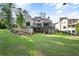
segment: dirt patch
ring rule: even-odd
[[[31,35],[33,33],[30,33],[26,30],[28,29],[22,29],[14,28],[10,30],[12,31],[11,32],[15,34],[22,35]]]

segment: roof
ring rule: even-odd
[[[32,20],[38,20],[36,19],[45,20],[49,20],[41,17],[35,16],[35,18],[34,16]]]
[[[75,18],[71,19],[67,19],[70,20],[79,20],[79,19],[73,19]]]
[[[60,22],[57,22],[53,24],[58,24]]]
[[[60,20],[61,22],[63,19],[72,20],[79,20],[79,18],[77,17],[73,17],[75,16],[71,17],[61,17]]]

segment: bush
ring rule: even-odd
[[[0,29],[3,29],[7,28],[6,24],[7,25],[6,23],[6,19],[0,19]]]
[[[79,33],[79,23],[77,23],[76,26],[76,32]]]
[[[5,25],[0,23],[0,29],[6,29],[6,26]]]

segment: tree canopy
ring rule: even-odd
[[[25,21],[24,16],[22,10],[18,10],[18,14],[17,12],[16,17],[17,15],[16,19],[17,25],[20,29],[21,28],[23,27],[24,19]]]
[[[14,8],[16,6],[12,3],[2,3],[1,5],[2,9],[1,7],[3,14],[2,16],[4,16],[1,18],[6,19],[7,19],[6,23],[9,29],[11,29],[12,25],[12,19],[13,21],[12,16],[12,8]]]

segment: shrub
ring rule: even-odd
[[[76,32],[79,33],[79,23],[77,23],[76,26]]]

